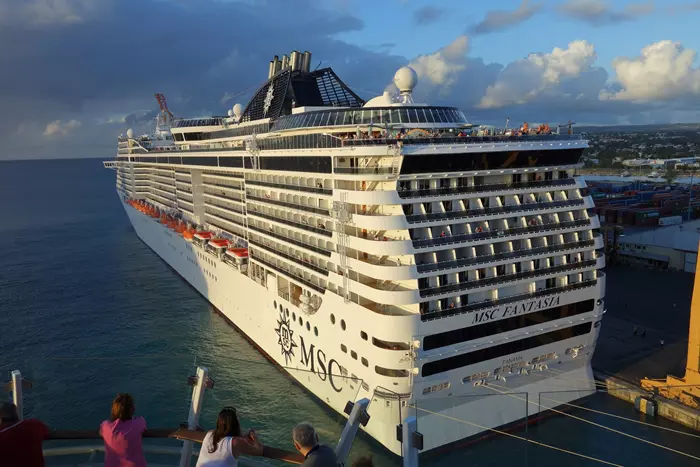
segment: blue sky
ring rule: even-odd
[[[498,2],[419,0],[0,0],[0,138],[7,142],[0,151],[0,159],[39,157],[98,157],[113,153],[115,137],[130,127],[146,131],[157,108],[153,93],[164,92],[176,116],[223,115],[236,100],[244,104],[266,77],[268,60],[296,49],[312,51],[314,66],[321,60],[366,99],[389,88],[395,71],[402,66],[413,66],[420,78],[414,96],[423,102],[458,106],[475,123],[501,124],[506,119],[561,123],[572,119],[585,124],[631,124],[700,121],[700,70],[697,57],[700,37],[695,31],[700,17],[700,0],[502,0]],[[224,97],[241,94],[230,102]]]

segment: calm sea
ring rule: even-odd
[[[317,427],[324,441],[336,442],[344,425],[344,418],[329,411],[264,359],[249,343],[212,310],[205,299],[179,277],[135,236],[114,192],[114,172],[103,169],[99,160],[0,162],[0,369],[4,376],[19,368],[34,385],[26,394],[26,414],[45,420],[52,427],[66,429],[94,429],[108,416],[111,400],[118,391],[133,393],[138,409],[152,427],[173,427],[186,419],[190,390],[185,384],[195,365],[209,366],[216,387],[206,395],[203,425],[210,428],[220,406],[235,405],[246,427],[256,427],[264,442],[291,450],[290,429],[297,421],[308,420]],[[696,466],[700,462],[560,415],[516,434],[625,466]],[[601,464],[499,436],[451,453],[426,457],[421,465],[518,466],[580,466]],[[574,415],[700,457],[699,440],[576,409]],[[600,393],[588,400],[588,407],[638,419],[632,406]],[[398,461],[363,434],[355,442],[352,456],[371,452],[380,466],[400,465]],[[663,426],[683,429],[661,419]],[[457,422],[446,421],[443,430]]]

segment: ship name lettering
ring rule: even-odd
[[[335,359],[330,359],[326,365],[327,359],[325,352],[320,349],[315,349],[314,343],[308,347],[308,351],[303,337],[299,335],[301,346],[301,364],[313,372],[323,381],[328,380],[330,384],[335,392],[341,392],[342,388],[336,387],[334,380],[333,367],[334,363],[338,368],[338,372],[334,375],[336,376],[340,374],[340,366]]]
[[[555,296],[520,304],[512,305],[508,305],[502,308],[496,308],[475,313],[472,324],[477,324],[491,321],[498,318],[503,318],[510,317],[559,305],[560,301],[560,296]]]

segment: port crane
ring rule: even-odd
[[[155,96],[160,108],[160,112],[159,119],[158,123],[164,125],[170,125],[174,119],[173,115],[169,109],[164,94],[160,93],[156,93]]]
[[[641,387],[670,399],[675,400],[695,409],[700,409],[700,273],[699,262],[696,268],[691,306],[686,371],[683,378],[669,375],[664,379],[658,380],[645,378],[641,380]]]

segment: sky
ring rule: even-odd
[[[469,0],[0,0],[0,137],[3,141],[0,159],[87,157],[114,157],[117,136],[130,128],[146,132],[158,108],[153,93],[164,93],[176,117],[223,115],[238,101],[244,105],[266,78],[270,59],[296,50],[313,52],[312,66],[330,67],[366,100],[389,89],[397,68],[412,66],[420,78],[414,93],[415,101],[460,107],[472,123],[504,125],[504,120],[604,125],[700,121],[700,34],[695,33],[700,16],[700,0],[502,0],[495,2]]]

